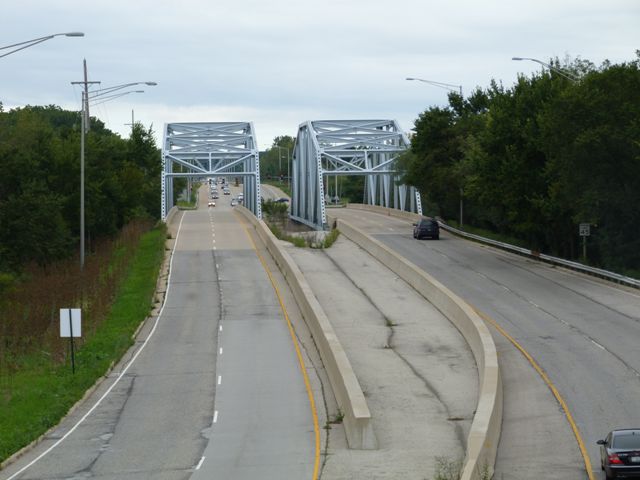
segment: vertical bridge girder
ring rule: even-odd
[[[261,217],[259,162],[258,146],[252,122],[193,122],[191,123],[165,123],[162,156],[162,185],[161,190],[162,198],[161,213],[163,221],[174,204],[173,193],[173,178],[178,177],[197,178],[222,176],[227,177],[243,177],[243,204],[259,218]],[[179,167],[178,172],[174,167]]]
[[[325,198],[325,177],[355,175],[366,176],[367,203],[414,212],[422,214],[419,192],[414,188],[399,184],[399,175],[396,163],[399,155],[411,146],[408,139],[395,120],[333,120],[331,121],[308,121],[300,125],[294,149],[292,168],[292,188],[291,217],[316,229],[323,229],[326,225]]]

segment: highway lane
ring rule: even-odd
[[[253,479],[312,478],[315,448],[312,413],[300,368],[279,301],[239,215],[235,215],[229,205],[230,196],[221,196],[216,207],[209,209],[212,236],[222,298],[222,312],[219,328],[216,405],[209,443],[203,454],[204,459],[200,468],[193,474],[193,479],[218,478]],[[236,196],[240,189],[232,187],[232,195]]]
[[[57,447],[16,478],[32,479],[100,477],[105,479],[142,478],[184,479],[189,477],[207,443],[202,433],[209,426],[213,409],[215,386],[217,327],[219,304],[215,266],[209,238],[200,238],[199,215],[186,215],[182,223],[174,254],[168,297],[157,326],[145,347],[125,374],[120,376],[125,367],[124,362],[117,366],[111,376],[77,413],[64,421],[41,444],[3,472],[2,478],[6,478],[32,461],[61,436],[70,431],[79,419],[105,392],[106,388],[113,386],[112,390],[86,419]],[[142,344],[140,340],[125,358],[126,362],[138,352]],[[141,334],[140,339],[148,338],[152,324],[147,324]]]
[[[261,184],[261,193],[264,200],[276,200],[280,198],[290,198],[282,190],[277,187],[271,185],[265,184]]]
[[[221,198],[216,208],[207,209],[206,192],[202,189],[199,210],[184,213],[175,249],[166,304],[155,329],[153,318],[144,326],[134,347],[103,384],[71,415],[49,434],[41,443],[3,471],[0,478],[41,479],[57,478],[148,479],[229,478],[270,478],[312,478],[315,447],[311,409],[294,348],[274,291],[245,230],[229,205],[230,197]],[[131,358],[136,358],[124,375],[120,375]],[[66,434],[70,434],[52,450],[44,454]]]
[[[481,311],[494,319],[531,354],[547,373],[566,401],[584,441],[595,473],[599,474],[599,453],[594,442],[615,427],[640,425],[640,410],[636,407],[640,394],[640,356],[637,351],[640,340],[640,296],[638,292],[466,241],[442,232],[440,241],[417,241],[412,238],[411,225],[408,221],[368,212],[343,209],[332,212],[366,231],[438,279]],[[579,457],[567,421],[557,414],[558,405],[540,379],[531,374],[532,370],[498,332],[494,330],[505,382],[505,417],[497,467],[497,478],[585,478],[584,468]]]

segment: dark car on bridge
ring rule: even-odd
[[[439,239],[439,225],[437,221],[433,219],[423,219],[418,222],[414,224],[413,237],[417,239],[428,238]]]
[[[601,468],[604,472],[607,480],[622,478],[640,478],[640,428],[635,428],[631,429],[619,429],[611,431],[604,440],[598,440],[596,444],[600,445],[601,459]]]

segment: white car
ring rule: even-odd
[[[208,207],[215,207],[216,205],[215,201],[209,201],[208,203]]]
[[[234,199],[231,200],[231,205],[232,207],[238,205],[238,202]]]

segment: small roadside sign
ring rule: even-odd
[[[60,310],[60,337],[81,337],[81,309],[74,308],[74,309],[65,308]]]
[[[589,236],[590,236],[590,223],[582,223],[580,224],[579,225],[579,235],[584,237]]]
[[[60,337],[69,337],[70,343],[72,370],[73,374],[75,374],[75,366],[74,337],[81,337],[81,309],[75,308],[64,308],[60,310]]]

